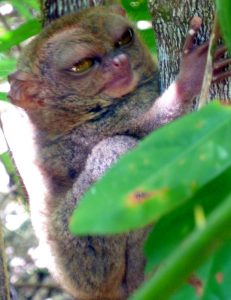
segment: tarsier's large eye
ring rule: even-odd
[[[94,59],[92,58],[85,58],[76,63],[71,67],[71,71],[77,73],[82,73],[88,70],[92,67],[94,63]]]
[[[134,32],[132,28],[128,28],[123,34],[119,40],[115,43],[115,47],[117,48],[128,45],[129,44],[132,42],[134,36]]]

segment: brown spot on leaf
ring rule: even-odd
[[[202,296],[203,292],[203,285],[202,280],[197,277],[194,275],[192,276],[188,279],[188,283],[193,286],[193,289],[194,287],[196,293],[198,296]]]
[[[217,272],[215,276],[216,278],[217,283],[220,284],[223,282],[223,273],[221,272]]]
[[[201,120],[199,122],[198,120],[195,124],[195,128],[197,129],[199,129],[203,128],[205,122]]]
[[[144,203],[144,202],[149,200],[156,196],[163,198],[163,195],[166,191],[166,189],[159,189],[161,190],[151,191],[138,190],[130,194],[129,193],[128,200],[129,204],[140,204]]]

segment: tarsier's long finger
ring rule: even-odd
[[[208,51],[209,47],[209,43],[211,42],[208,41],[198,47],[198,56],[200,53],[200,55]]]
[[[219,46],[214,55],[214,60],[218,59],[224,55],[227,50],[227,47],[226,47],[222,45],[220,46]]]
[[[228,78],[231,77],[231,71],[226,71],[228,72],[223,72],[219,74],[214,75],[212,81],[212,83],[216,83]]]
[[[222,60],[221,60],[215,63],[214,62],[214,66],[213,68],[215,72],[220,70],[220,69],[228,66],[231,65],[231,58],[226,59]]]
[[[183,48],[183,55],[185,55],[189,53],[193,47],[193,45],[194,39],[200,28],[202,24],[202,19],[200,17],[196,16],[195,16],[191,19],[190,24],[190,26],[187,34]]]

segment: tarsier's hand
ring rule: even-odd
[[[142,119],[143,123],[142,127],[146,129],[146,132],[150,132],[155,129],[176,119],[192,110],[194,98],[200,94],[203,82],[209,46],[209,40],[200,46],[195,45],[194,41],[202,24],[201,18],[197,17],[193,17],[190,23],[190,25],[182,51],[182,57],[179,75],[178,75],[176,79],[160,97],[156,99],[152,107]],[[231,76],[231,71],[227,70],[227,68],[231,63],[231,59],[224,58],[224,55],[227,49],[223,46],[218,46],[214,54],[213,61],[213,67],[212,82],[218,82]]]
[[[182,55],[182,59],[181,63],[180,72],[177,80],[179,84],[181,89],[186,93],[188,97],[192,97],[196,96],[200,93],[202,85],[203,79],[207,58],[208,51],[209,47],[209,42],[206,42],[200,46],[194,46],[194,40],[198,32],[201,27],[202,21],[199,17],[193,17],[190,23],[190,27],[183,47]],[[231,71],[228,71],[224,68],[228,67],[231,62],[231,59],[224,58],[224,55],[227,50],[225,46],[218,46],[214,54],[213,61],[213,68],[212,81],[213,83],[218,82],[222,80],[231,76]]]

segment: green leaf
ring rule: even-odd
[[[208,300],[215,299],[224,300],[231,299],[230,281],[231,275],[231,261],[230,257],[231,249],[231,242],[230,240],[213,255],[196,271],[195,271],[191,277],[190,284],[187,282],[172,296],[169,298],[172,300],[183,300],[181,299],[194,300],[198,299],[203,300]],[[191,284],[194,282],[194,285]]]
[[[122,4],[125,9],[130,20],[131,20],[135,23],[142,20],[151,22],[152,18],[149,12],[147,4],[147,0],[140,0],[136,1],[132,0],[122,0]],[[140,30],[139,32],[144,42],[152,53],[156,53],[156,44],[153,30],[152,29],[148,29],[146,30]]]
[[[149,30],[142,30],[141,29],[140,34],[144,42],[148,47],[150,51],[154,54],[155,53],[156,55],[157,51],[156,46],[156,41],[154,37],[154,33],[152,29],[147,29]]]
[[[14,173],[15,173],[15,168],[11,160],[8,152],[6,152],[0,155],[1,160],[5,167],[7,171],[7,173],[11,174]]]
[[[7,172],[11,178],[11,179],[14,183],[18,183],[19,182],[18,177],[17,177],[15,168],[11,158],[8,152],[7,152],[0,154],[0,159],[4,165]]]
[[[105,234],[123,232],[144,226],[158,219],[185,202],[191,197],[204,185],[216,177],[231,165],[231,142],[231,133],[230,129],[231,123],[231,107],[224,107],[215,102],[201,110],[161,128],[141,142],[136,149],[123,156],[114,167],[109,170],[102,180],[92,187],[88,191],[71,218],[70,227],[71,231],[76,234]]]
[[[11,3],[15,9],[19,12],[19,14],[25,18],[27,20],[29,20],[33,18],[32,14],[29,12],[28,7],[24,4],[26,3],[22,3],[25,1],[11,0]]]
[[[231,172],[231,168],[230,168],[202,188],[202,189],[198,191],[192,199],[180,207],[175,209],[164,217],[156,224],[147,241],[145,247],[145,251],[147,262],[146,271],[151,272],[158,267],[160,263],[170,255],[184,240],[197,226],[200,226],[200,222],[206,222],[206,219],[212,210],[216,209],[216,206],[220,203],[220,199],[227,197],[230,192]]]
[[[137,1],[131,0],[122,0],[122,4],[126,11],[130,19],[134,21],[143,20],[151,20],[151,16],[149,12],[147,4],[147,0],[135,0]]]
[[[10,59],[3,57],[5,58],[0,58],[0,77],[5,78],[11,73],[15,70],[16,66],[16,60],[14,59]]]
[[[132,300],[145,300],[156,299],[161,300],[168,299],[172,294],[208,256],[220,247],[231,235],[230,226],[231,228],[231,193],[226,199],[220,199],[221,203],[208,217],[204,226],[195,229],[187,238],[184,242],[180,244],[174,252],[164,261],[163,266],[159,268],[157,273],[147,282],[145,282],[135,295],[130,298]]]
[[[15,186],[14,194],[15,198],[20,197],[20,202],[21,200],[23,204],[25,204],[26,209],[28,207],[28,203],[25,197],[25,190],[23,189],[22,182],[20,181],[16,171],[16,169],[12,161],[12,159],[8,151],[4,153],[0,154],[0,160],[3,164],[10,178],[10,186]]]
[[[0,101],[8,101],[7,94],[8,93],[0,92]]]
[[[201,279],[204,284],[203,289],[203,293],[201,299],[204,300],[216,299],[223,300],[231,299],[230,279],[231,277],[231,241],[228,241],[216,254],[211,260],[210,267],[209,271],[204,274],[199,274]]]
[[[0,52],[4,52],[8,51],[14,46],[18,45],[23,41],[36,34],[41,30],[41,25],[39,21],[35,19],[33,19],[23,24],[16,29],[11,31],[6,32],[5,34],[0,37]]]
[[[29,7],[36,10],[37,11],[39,11],[40,6],[39,5],[38,1],[34,0],[23,0],[24,3]]]
[[[231,52],[231,1],[229,0],[216,0],[216,3],[219,20],[224,38],[228,47],[230,52]]]

